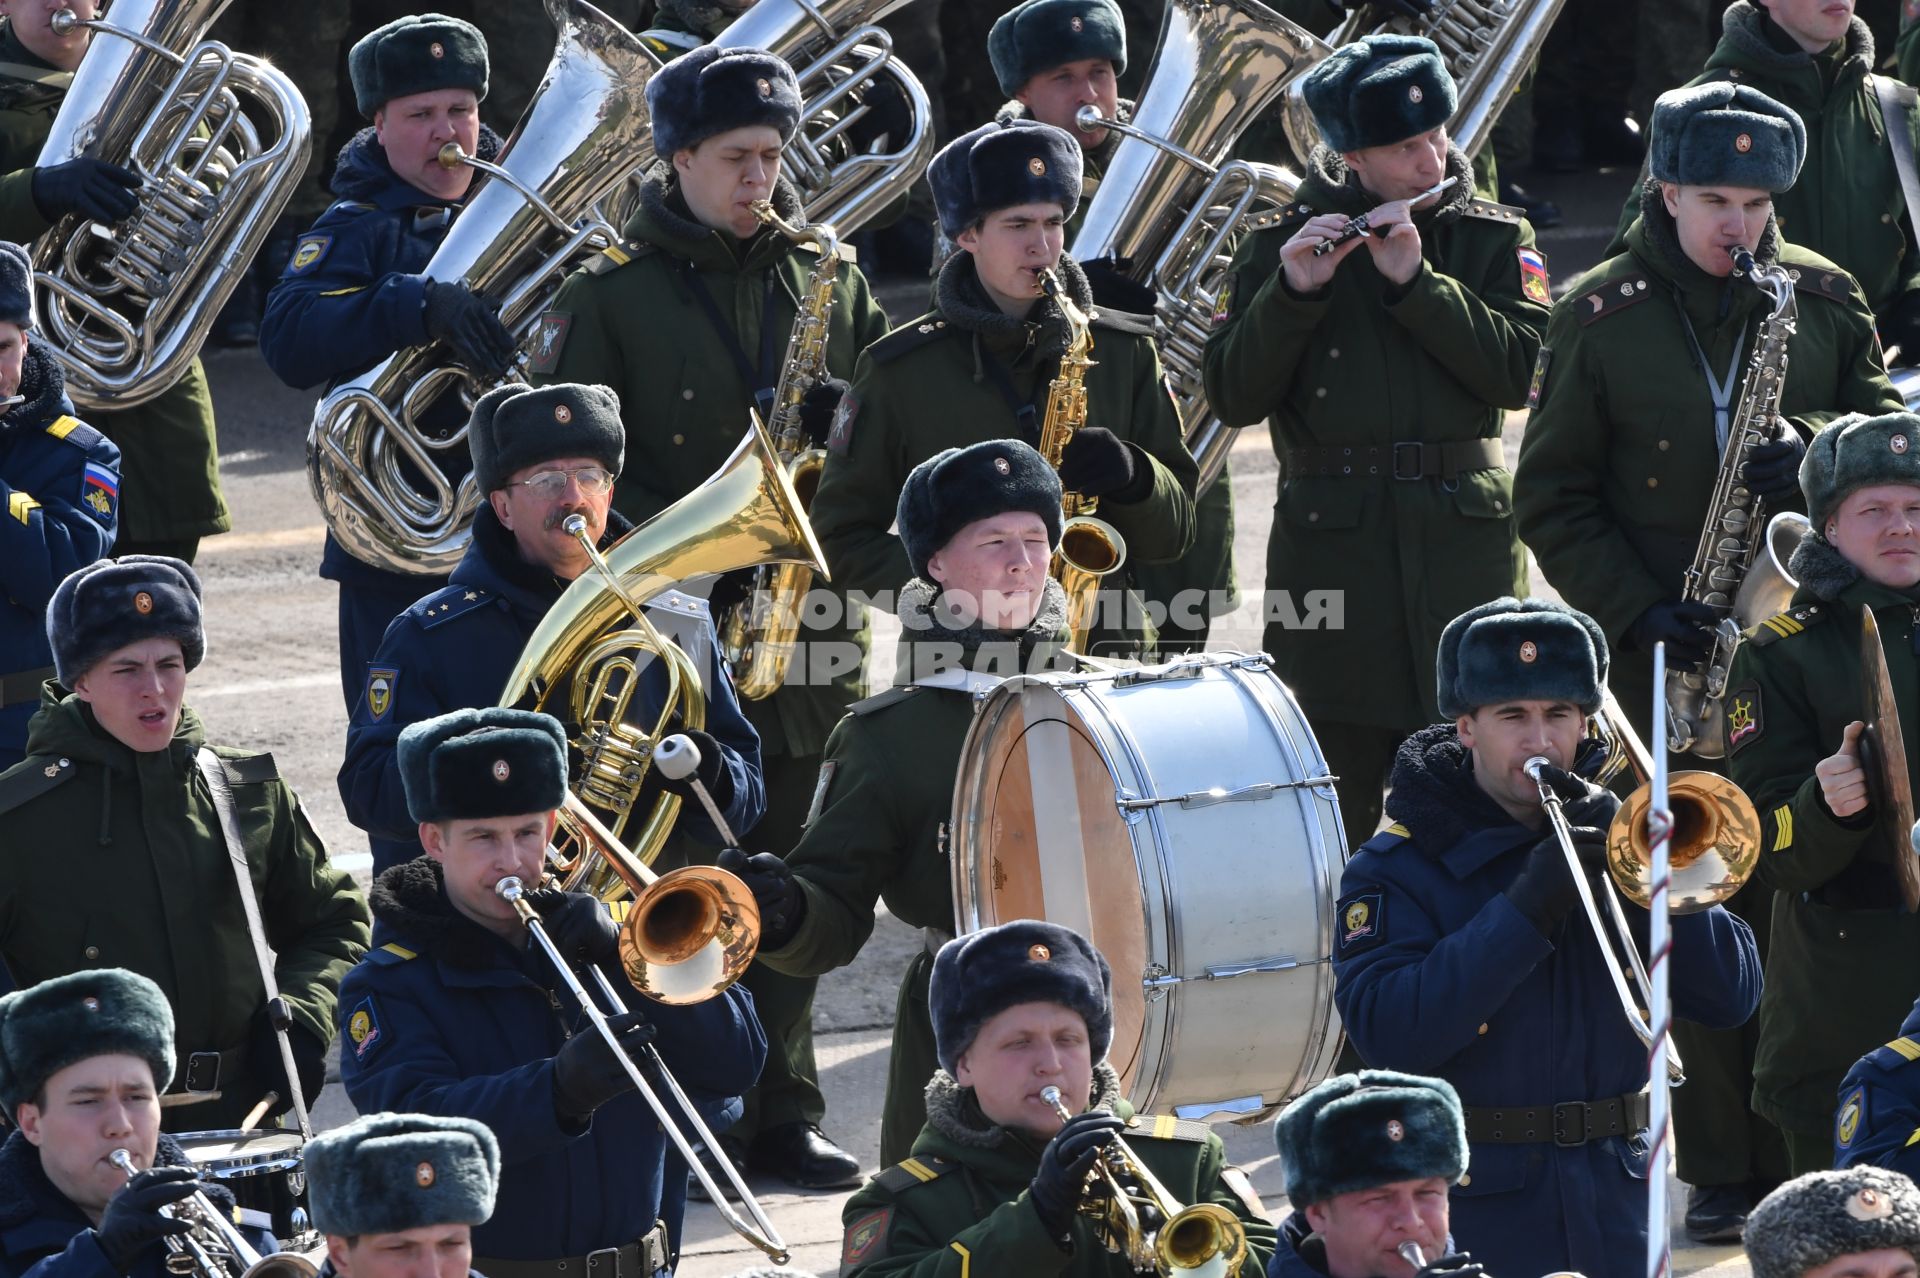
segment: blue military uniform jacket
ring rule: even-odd
[[[1589,924],[1578,909],[1544,938],[1504,894],[1542,833],[1516,823],[1480,789],[1451,723],[1416,732],[1399,750],[1387,811],[1398,823],[1363,845],[1345,867],[1334,913],[1336,1000],[1346,1030],[1368,1065],[1446,1078],[1467,1106],[1506,1109],[1621,1097],[1647,1086],[1647,1055],[1619,1008]],[[1459,1244],[1496,1275],[1575,1270],[1593,1278],[1636,1278],[1644,1271],[1646,1145],[1643,1133],[1560,1148],[1553,1143],[1471,1143],[1469,1171],[1451,1194],[1452,1227]],[[1744,1024],[1759,1003],[1762,969],[1746,923],[1717,907],[1673,920],[1672,998],[1675,1015],[1716,1029]],[[1644,954],[1646,913],[1628,904]]]
[[[564,1121],[555,1110],[553,1056],[570,1036],[594,1032],[540,951],[517,951],[455,912],[445,895],[439,863],[423,857],[390,868],[375,881],[371,897],[376,917],[395,939],[373,951],[342,983],[340,1076],[358,1112],[399,1111],[470,1117],[488,1124],[500,1142],[502,1169],[494,1215],[472,1232],[475,1257],[518,1260],[559,1259],[632,1242],[663,1218],[676,1248],[687,1177],[643,1097],[631,1092],[606,1103],[584,1125]],[[755,1084],[767,1047],[749,994],[737,984],[720,996],[689,1006],[666,1006],[642,998],[617,971],[609,974],[622,999],[659,1027],[655,1045],[674,1077],[709,1117]]]
[[[28,722],[39,705],[39,682],[52,676],[52,655],[45,631],[46,611],[55,589],[68,574],[109,554],[115,534],[118,509],[120,451],[109,439],[75,418],[60,369],[42,344],[30,344],[25,357],[20,390],[27,400],[0,416],[0,500],[4,501],[5,517],[0,519],[0,582],[6,601],[0,608],[0,675],[19,675],[0,708],[0,769],[23,758]]]
[[[397,739],[406,726],[459,708],[495,705],[528,639],[567,585],[521,560],[511,534],[501,526],[488,505],[478,509],[469,546],[446,588],[430,594],[393,620],[368,670],[367,684],[350,719],[346,755],[337,779],[349,819],[372,836],[377,868],[418,854],[417,826],[408,813],[397,761]],[[744,716],[720,660],[705,603],[677,593],[657,599],[649,611],[657,627],[687,650],[705,671],[706,729],[726,748],[733,792],[722,813],[736,834],[743,834],[761,817],[766,805],[758,736]],[[717,846],[720,837],[698,805],[683,806],[682,828]],[[647,706],[656,708],[665,692],[665,670],[656,662],[646,667]],[[611,511],[603,546],[622,536],[631,525]],[[558,695],[549,702],[565,717],[566,698]]]
[[[1910,1067],[1920,1058],[1920,1001],[1916,1003],[1894,1039],[1863,1056],[1846,1075],[1840,1088],[1834,1128],[1835,1168],[1876,1164],[1920,1179],[1920,1071]]]
[[[39,1150],[15,1129],[0,1146],[0,1278],[168,1278],[163,1245],[156,1241],[124,1276],[108,1260],[86,1215],[54,1186],[43,1170]],[[251,1212],[242,1214],[241,1231],[261,1255],[279,1250],[263,1219]],[[173,1136],[160,1135],[155,1162],[158,1166],[181,1165],[188,1159]],[[208,1195],[229,1210],[234,1205],[231,1195],[221,1186],[209,1186]]]
[[[1329,1272],[1324,1245],[1307,1220],[1302,1205],[1278,1225],[1278,1244],[1266,1270],[1267,1278],[1326,1278]],[[1449,1238],[1445,1255],[1455,1250],[1455,1243]]]

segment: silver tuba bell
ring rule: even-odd
[[[65,216],[37,242],[32,259],[41,293],[41,334],[65,373],[68,392],[82,408],[125,408],[153,399],[185,375],[211,325],[294,191],[311,155],[307,104],[287,77],[263,60],[202,37],[229,0],[117,0],[109,17],[83,21],[68,9],[53,16],[55,30],[89,27],[92,38],[35,164],[41,168],[88,156],[129,167],[142,179],[136,212],[120,224],[104,225],[77,215]]]
[[[442,162],[467,163],[487,174],[424,269],[428,278],[461,281],[501,302],[500,320],[523,343],[571,269],[620,238],[598,207],[633,171],[649,135],[644,86],[661,64],[625,28],[583,0],[545,0],[560,33],[553,57],[534,99],[492,165],[455,152]],[[488,387],[436,341],[398,352],[327,394],[317,405],[308,438],[309,481],[332,533],[357,559],[391,571],[420,575],[450,572],[467,545],[472,516],[481,498],[467,469],[465,410],[454,428],[436,433],[427,417],[451,393],[466,411]],[[520,376],[526,357],[522,353],[508,376]]]
[[[1234,435],[1210,411],[1202,384],[1202,354],[1239,233],[1290,199],[1299,179],[1277,166],[1225,159],[1239,135],[1290,83],[1329,51],[1322,41],[1254,0],[1169,0],[1146,83],[1128,123],[1100,120],[1093,108],[1082,108],[1081,127],[1105,126],[1124,134],[1092,197],[1071,252],[1080,262],[1111,255],[1132,259],[1134,275],[1154,288],[1162,358],[1175,383],[1186,443],[1200,465],[1202,490],[1219,475]]]

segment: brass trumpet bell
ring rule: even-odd
[[[1215,1203],[1197,1203],[1180,1210],[1159,1229],[1154,1244],[1158,1273],[1184,1278],[1225,1278],[1238,1273],[1248,1253],[1244,1224],[1227,1209]]]
[[[711,866],[688,866],[665,873],[637,893],[620,931],[619,953],[626,975],[635,988],[652,1000],[670,1005],[686,1005],[706,1001],[738,979],[755,957],[761,917],[751,892],[737,876]]]
[[[1669,783],[1673,828],[1670,840],[1671,876],[1669,907],[1674,915],[1698,912],[1725,902],[1743,887],[1756,868],[1761,846],[1760,818],[1742,790],[1729,779],[1702,770],[1672,774]],[[1608,869],[1621,895],[1645,909],[1651,901],[1651,848],[1646,834],[1652,786],[1642,784],[1621,804],[1608,829]]]

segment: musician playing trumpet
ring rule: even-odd
[[[1452,1230],[1492,1273],[1505,1275],[1574,1270],[1593,1278],[1638,1278],[1646,1252],[1647,1053],[1617,1001],[1593,927],[1580,911],[1574,863],[1600,893],[1616,889],[1588,872],[1605,863],[1607,828],[1619,801],[1569,775],[1591,714],[1602,702],[1609,662],[1604,637],[1593,619],[1548,600],[1492,600],[1455,618],[1442,634],[1435,672],[1443,721],[1411,736],[1398,755],[1386,808],[1393,823],[1363,846],[1345,866],[1334,914],[1336,1002],[1353,1045],[1372,1067],[1441,1076],[1463,1101],[1472,1171],[1451,1189]],[[1758,1004],[1762,972],[1747,923],[1717,906],[1673,918],[1672,998],[1675,1013],[1715,1028],[1742,1024]],[[1527,764],[1540,757],[1571,829],[1570,847],[1559,845]],[[1644,953],[1648,915],[1628,903],[1623,906]]]
[[[384,1113],[368,1115],[316,1137],[303,1151],[314,1228],[326,1237],[327,1259],[321,1278],[480,1278],[472,1268],[472,1228],[489,1220],[495,1204],[501,1158],[497,1139],[485,1124],[466,1118]]]
[[[14,1128],[0,1147],[0,1274],[8,1278],[166,1278],[166,1240],[187,1229],[167,1213],[197,1192],[222,1211],[234,1211],[233,1197],[220,1185],[198,1181],[179,1142],[159,1131],[160,1095],[174,1077],[175,1061],[173,1015],[158,986],[143,976],[118,968],[97,968],[60,976],[0,999],[0,1102]],[[264,1214],[243,1211],[237,1222],[249,1245],[262,1254],[277,1249]],[[131,1178],[110,1156],[123,1150],[138,1170]]]
[[[496,885],[509,876],[537,884],[567,786],[566,734],[556,719],[531,712],[490,708],[458,711],[409,726],[399,740],[400,770],[426,855],[389,868],[374,883],[375,913],[391,938],[349,974],[342,988],[342,1082],[360,1112],[407,1111],[477,1119],[499,1137],[503,1167],[498,1211],[473,1230],[474,1267],[486,1273],[576,1278],[612,1261],[587,1255],[617,1248],[619,1273],[652,1276],[670,1270],[685,1196],[685,1168],[664,1158],[669,1142],[612,1044],[635,1060],[651,1042],[701,1111],[717,1118],[757,1076],[766,1047],[748,995],[736,987],[692,1005],[670,1006],[645,1000],[631,985],[618,958],[618,930],[605,905],[586,893],[531,893],[551,940],[577,972],[597,965],[630,1010],[611,1017],[608,1036],[596,1032]]]
[[[935,958],[929,1000],[941,1068],[927,1088],[928,1114],[909,1159],[874,1177],[845,1204],[843,1278],[956,1278],[964,1274],[1044,1274],[1070,1278],[1116,1277],[1137,1272],[1131,1263],[1105,1249],[1099,1226],[1082,1211],[1112,1191],[1104,1171],[1120,1152],[1144,1165],[1174,1199],[1165,1208],[1211,1203],[1245,1239],[1245,1256],[1222,1274],[1259,1278],[1272,1254],[1275,1235],[1245,1174],[1227,1163],[1221,1139],[1200,1123],[1134,1113],[1106,1056],[1113,1030],[1111,977],[1107,961],[1078,932],[1047,922],[1023,919],[948,941]],[[1166,1219],[1148,1211],[1145,1227],[1149,1233]]]

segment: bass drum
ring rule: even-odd
[[[1265,656],[1210,652],[1156,667],[1044,674],[1011,678],[985,695],[963,749],[951,823],[957,926],[963,933],[1021,918],[1045,919],[1088,934],[1114,970],[1115,1024],[1110,1058],[1128,1099],[1141,1111],[1254,1115],[1283,1103],[1331,1074],[1342,1040],[1333,1000],[1332,906],[1346,847],[1332,779],[1306,720]]]

